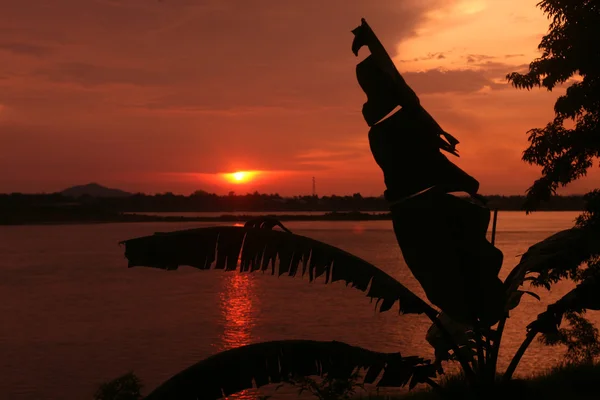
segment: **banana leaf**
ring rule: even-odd
[[[422,108],[414,109],[402,108],[386,119],[372,127],[369,132],[369,142],[371,151],[375,160],[383,172],[386,189],[386,199],[392,202],[418,193],[432,187],[436,187],[438,191],[447,193],[452,192],[465,192],[475,196],[479,188],[479,182],[455,165],[444,155],[440,151],[442,141],[426,118],[426,113]]]
[[[352,51],[357,56],[361,47],[367,46],[371,54],[357,65],[356,73],[359,84],[367,96],[367,101],[363,106],[363,116],[369,127],[379,122],[397,106],[414,111],[422,115],[422,121],[428,132],[437,137],[440,148],[453,154],[458,155],[456,151],[457,139],[443,130],[421,105],[419,98],[406,82],[396,68],[388,53],[364,18],[363,18],[360,25],[352,31],[354,38],[352,44]]]
[[[273,275],[306,276],[312,281],[322,276],[325,283],[341,281],[366,293],[369,297],[377,299],[376,307],[381,311],[386,311],[399,301],[399,313],[424,313],[431,318],[435,318],[438,312],[396,280],[370,263],[340,249],[310,238],[286,232],[260,228],[224,226],[203,228],[156,234],[124,241],[125,255],[129,262],[129,267],[142,266],[172,270],[184,265],[204,270],[209,269],[219,269],[227,271],[253,272],[258,271],[269,272]]]
[[[369,126],[372,126],[382,119],[398,106],[398,100],[395,92],[389,90],[394,84],[392,77],[382,72],[375,58],[371,54],[356,66],[356,73],[358,82],[362,89],[367,95],[368,101],[364,103],[362,111],[363,115]]]
[[[368,98],[363,107],[363,116],[371,128],[369,132],[370,147],[375,160],[382,170],[386,187],[385,196],[391,205],[394,230],[405,260],[414,275],[423,287],[429,300],[459,323],[471,323],[478,320],[489,326],[500,319],[506,302],[501,281],[497,276],[502,263],[502,253],[486,240],[490,210],[447,194],[451,192],[465,192],[478,199],[479,182],[448,160],[439,149],[446,150],[456,155],[455,146],[459,141],[445,132],[421,105],[417,96],[400,75],[386,51],[364,18],[355,30],[352,50],[356,56],[361,47],[367,46],[372,53],[357,66],[357,80]],[[402,108],[383,120],[382,119],[397,106]]]
[[[478,319],[482,326],[491,326],[502,317],[506,303],[503,285],[498,275],[503,259],[503,253],[486,240],[486,233],[490,217],[489,209],[451,195],[429,191],[391,207],[394,230],[404,258],[416,279],[421,283],[429,300],[455,321],[472,326],[474,321]]]
[[[285,382],[295,377],[322,376],[339,379],[348,379],[355,371],[364,371],[364,382],[370,384],[374,383],[380,387],[401,387],[408,384],[411,388],[419,383],[436,376],[436,372],[430,362],[419,357],[403,357],[398,353],[380,353],[353,346],[340,342],[325,342],[306,340],[288,340],[257,343],[225,351],[212,356],[180,372],[162,384],[146,397],[146,400],[190,400],[203,399],[208,400],[219,399],[246,389],[260,387],[268,384]]]
[[[543,333],[557,333],[564,314],[568,312],[581,312],[587,310],[600,310],[600,276],[590,276],[556,302],[548,306],[546,311],[538,315],[537,319],[528,325],[528,330]]]
[[[580,265],[591,257],[600,254],[600,233],[597,229],[574,227],[554,234],[530,247],[522,256],[520,262],[511,272],[504,282],[507,293],[513,292],[527,280],[531,280],[534,285],[543,286],[549,289],[552,284],[574,272]]]

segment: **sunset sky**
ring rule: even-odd
[[[361,107],[366,99],[355,78],[355,65],[369,52],[363,48],[358,59],[351,53],[352,31],[365,17],[396,62],[398,68],[442,127],[460,140],[458,165],[480,180],[482,194],[522,194],[540,172],[520,160],[529,129],[545,125],[553,116],[553,102],[564,90],[519,91],[509,86],[504,78],[508,72],[519,71],[538,55],[537,46],[549,23],[536,4],[539,0],[287,0],[2,0],[0,8],[0,192],[51,192],[92,181],[129,191],[190,193],[199,189],[218,193],[277,192],[283,195],[310,194],[314,175],[318,193],[380,195],[384,189],[382,174],[370,154]],[[580,193],[599,184],[599,175],[594,173],[561,193]],[[231,178],[236,171],[250,171],[243,179]]]

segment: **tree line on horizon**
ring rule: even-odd
[[[180,195],[168,192],[154,195],[139,193],[121,197],[95,197],[87,195],[72,197],[60,193],[44,194],[0,194],[0,208],[6,212],[25,212],[33,209],[40,210],[48,208],[92,209],[110,212],[246,212],[269,211],[320,211],[327,212],[388,211],[389,206],[383,196],[363,196],[359,193],[348,195],[315,196],[307,195],[284,197],[276,193],[268,194],[255,192],[241,195],[231,192],[226,195],[197,191],[189,195]],[[554,196],[540,207],[539,211],[580,211],[584,209],[585,202],[582,195],[572,195],[568,196]],[[493,195],[485,196],[491,209],[518,211],[523,209],[526,196],[512,195]]]

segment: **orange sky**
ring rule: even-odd
[[[255,191],[305,195],[312,191],[311,177],[316,176],[318,193],[380,195],[384,189],[382,175],[371,156],[367,140],[368,129],[360,114],[365,97],[354,77],[358,59],[351,53],[352,30],[364,16],[393,56],[397,66],[442,127],[460,140],[458,164],[481,182],[481,193],[521,194],[538,175],[538,170],[520,161],[528,129],[542,126],[552,118],[554,100],[562,91],[517,91],[505,83],[505,74],[520,69],[538,54],[536,48],[549,23],[535,4],[539,0],[305,0],[300,2],[273,0],[32,0],[0,2],[0,192],[28,192],[53,191],[92,181],[130,191],[189,193],[197,189],[222,193]],[[236,184],[218,175],[239,170],[259,171],[248,184]],[[598,185],[598,174],[570,186],[568,192],[579,193]]]

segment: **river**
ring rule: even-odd
[[[338,340],[380,351],[399,351],[404,354],[432,357],[432,351],[423,337],[429,325],[424,317],[401,316],[393,312],[377,314],[363,293],[338,284],[308,283],[303,279],[196,270],[191,268],[168,271],[140,268],[128,269],[119,241],[156,232],[212,225],[205,223],[126,223],[120,224],[34,226],[0,226],[0,398],[14,400],[65,399],[91,399],[98,384],[132,370],[144,381],[146,393],[178,371],[218,351],[254,342],[281,339]],[[286,224],[293,232],[327,242],[350,252],[378,266],[422,296],[422,291],[403,261],[389,221],[337,222],[320,221],[316,222],[291,222]],[[497,245],[504,253],[504,265],[500,275],[503,279],[529,246],[557,231],[572,226],[577,212],[540,212],[528,216],[518,212],[501,212],[498,218]],[[549,292],[538,288],[542,303],[527,295],[508,321],[500,359],[500,368],[506,368],[512,354],[524,337],[526,325],[545,309],[545,304],[558,298],[572,287],[572,283],[560,283]],[[524,375],[550,367],[561,360],[562,352],[535,342],[524,356],[517,374]]]

